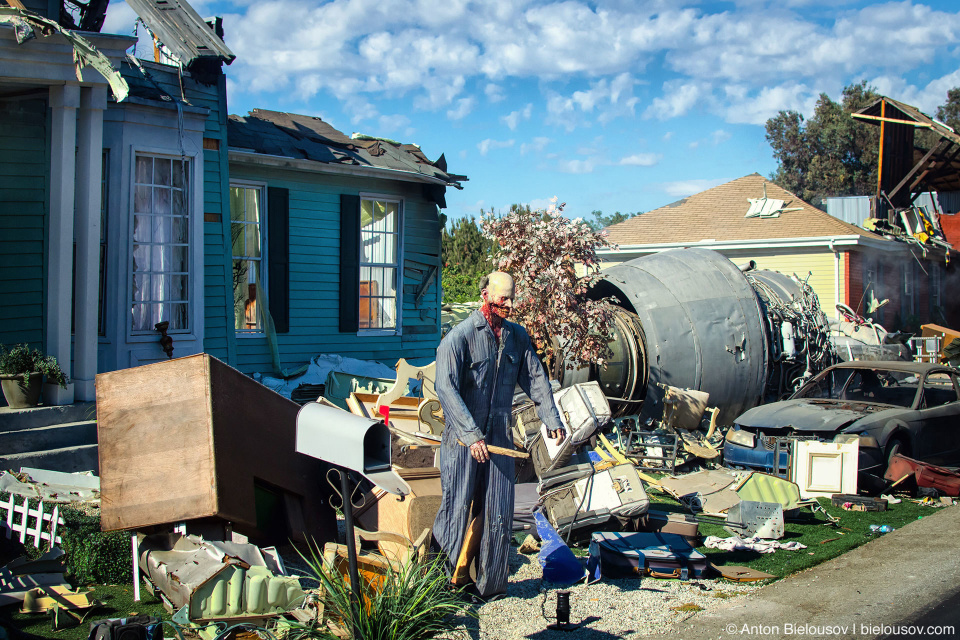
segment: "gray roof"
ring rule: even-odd
[[[430,182],[441,182],[459,189],[466,177],[447,172],[444,155],[432,163],[417,146],[378,138],[364,137],[352,139],[319,118],[254,108],[246,117],[230,115],[228,122],[228,140],[230,149],[250,151],[254,153],[300,159],[333,165],[365,167],[398,172],[396,180],[423,182],[416,177],[431,178]]]

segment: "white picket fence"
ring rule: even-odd
[[[59,512],[59,506],[55,504],[51,513],[44,513],[45,505],[41,500],[36,509],[29,508],[29,500],[23,496],[23,502],[19,506],[15,502],[15,496],[11,494],[6,502],[0,502],[0,517],[2,517],[2,511],[6,509],[6,514],[0,522],[5,530],[7,539],[11,539],[14,534],[18,534],[21,543],[26,543],[28,538],[32,538],[34,547],[39,548],[42,542],[46,542],[48,548],[52,549],[54,545],[60,543],[61,539],[57,532],[59,527],[66,526]]]

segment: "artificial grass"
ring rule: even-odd
[[[0,626],[10,626],[14,629],[30,636],[44,638],[53,638],[59,640],[85,640],[89,635],[89,621],[111,618],[126,617],[137,614],[144,614],[156,616],[166,620],[171,619],[159,599],[141,589],[141,602],[133,602],[133,585],[89,585],[94,591],[93,598],[104,604],[81,614],[86,616],[83,623],[77,627],[54,632],[48,614],[23,614],[19,612],[20,605],[16,604],[0,607]],[[172,637],[172,631],[165,627],[165,636]],[[17,638],[16,633],[11,633],[10,638]]]
[[[834,507],[829,499],[820,498],[819,502],[826,512],[839,520],[839,525],[833,525],[819,513],[813,514],[808,511],[804,521],[786,521],[783,542],[794,541],[807,545],[806,549],[795,551],[779,550],[771,554],[763,554],[747,551],[727,551],[698,547],[712,563],[723,565],[744,565],[779,577],[783,577],[814,566],[845,553],[881,535],[870,531],[870,525],[889,525],[896,529],[925,516],[933,515],[939,508],[916,504],[906,499],[899,504],[889,505],[887,511],[881,512],[846,511],[839,507]],[[701,523],[700,534],[704,537],[711,535],[726,537],[732,535],[720,525]]]

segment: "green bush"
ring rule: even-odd
[[[67,505],[60,505],[60,513],[65,523],[57,532],[61,539],[60,547],[65,553],[64,560],[67,576],[75,586],[91,584],[124,584],[132,582],[132,562],[130,533],[122,531],[112,532],[101,532],[99,515],[88,515]],[[46,547],[36,549],[30,542],[15,555],[25,555],[35,559],[46,551]],[[30,499],[30,508],[36,508],[39,501]],[[0,493],[0,500],[9,500],[9,494]],[[21,503],[23,498],[16,496],[16,503]],[[45,505],[45,511],[51,511],[50,505]]]
[[[34,373],[38,372],[44,374],[48,383],[54,383],[66,388],[66,377],[54,356],[45,356],[38,350],[29,348],[28,344],[18,344],[11,349],[0,343],[0,374],[14,375]]]

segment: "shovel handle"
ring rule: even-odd
[[[517,458],[525,459],[529,458],[529,453],[524,452],[493,445],[487,445],[487,449],[490,454],[502,455]],[[462,446],[469,446],[458,440],[458,444]]]

